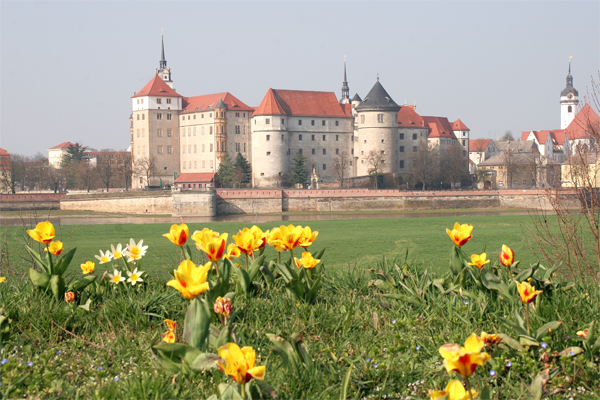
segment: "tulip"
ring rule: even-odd
[[[263,238],[257,238],[258,232],[252,230],[247,228],[243,228],[242,230],[238,231],[237,235],[232,236],[232,238],[235,242],[241,252],[249,256],[252,256],[254,251],[263,245]]]
[[[173,243],[178,246],[183,246],[188,239],[189,235],[189,230],[186,224],[184,223],[178,225],[175,224],[171,226],[169,233],[163,234],[163,236],[170,240]]]
[[[588,329],[586,329],[582,331],[579,331],[575,334],[578,334],[576,335],[583,338],[586,339],[588,334]]]
[[[113,259],[119,259],[123,257],[122,247],[123,246],[119,243],[116,248],[111,243],[111,253],[113,257]]]
[[[473,265],[480,269],[486,264],[491,262],[487,258],[487,253],[483,253],[479,255],[475,254],[472,254],[471,259],[472,262],[467,264],[469,265]]]
[[[207,280],[208,272],[211,266],[211,262],[206,263],[204,266],[198,267],[190,260],[183,260],[176,271],[174,269],[174,275],[175,279],[167,282],[167,286],[170,286],[180,291],[184,298],[191,300],[210,289]]]
[[[234,244],[230,243],[227,248],[226,254],[222,257],[225,259],[231,260],[235,257],[237,258],[241,256],[241,252],[239,248]]]
[[[66,292],[64,295],[66,304],[67,303],[70,303],[74,301],[75,299],[75,294],[72,292]]]
[[[480,338],[483,340],[485,347],[489,347],[496,344],[500,343],[502,339],[496,334],[487,334],[486,332],[482,332]]]
[[[219,368],[226,374],[231,376],[236,382],[242,385],[242,392],[245,384],[253,378],[263,380],[265,375],[265,366],[255,366],[255,360],[256,354],[252,347],[243,347],[241,350],[238,345],[234,343],[227,343],[226,345],[219,348],[218,353],[221,358],[225,363],[218,361]]]
[[[7,281],[6,277],[0,277],[0,283],[5,283]]]
[[[506,245],[502,245],[502,250],[499,256],[500,261],[503,266],[507,267],[511,267],[514,261],[514,251]]]
[[[223,233],[223,234],[216,238],[211,236],[205,236],[200,246],[200,250],[204,251],[207,255],[210,260],[216,262],[220,260],[225,252],[228,235],[227,233]]]
[[[100,255],[95,255],[95,259],[96,257],[99,261],[99,264],[105,264],[111,261],[112,257],[113,257],[110,251],[103,252],[102,250],[98,250],[100,251]]]
[[[269,235],[267,239],[267,243],[271,246],[275,248],[279,253],[283,251],[286,251],[287,249],[283,243],[283,237],[281,236],[281,232],[280,228],[275,228],[271,230]]]
[[[303,267],[306,269],[311,269],[315,267],[320,261],[320,260],[314,258],[310,252],[304,251],[301,259],[295,258],[294,259],[297,267],[299,268]]]
[[[303,228],[300,226],[295,226],[291,225],[285,226],[280,226],[280,230],[283,244],[288,250],[293,250],[297,246],[303,231]]]
[[[448,235],[453,241],[456,246],[461,247],[469,241],[472,237],[471,233],[473,229],[473,226],[466,224],[461,225],[457,222],[454,226],[453,230],[446,229]]]
[[[62,253],[63,249],[63,243],[59,241],[52,241],[45,250],[56,256],[60,255]]]
[[[176,341],[176,337],[174,331],[169,330],[163,334],[163,341],[167,343],[175,343]]]
[[[255,225],[250,228],[250,230],[257,241],[260,241],[260,244],[253,250],[260,250],[265,246],[267,242],[267,237],[268,239],[270,231],[263,232],[260,228]]]
[[[527,281],[519,283],[517,281],[517,287],[519,292],[520,298],[523,302],[528,304],[535,300],[536,297],[544,291],[538,290],[537,292],[534,287]]]
[[[114,284],[118,284],[126,279],[123,277],[121,272],[115,269],[114,270],[113,274],[109,274],[109,276],[111,280]]]
[[[219,237],[219,233],[211,230],[205,227],[202,231],[198,231],[198,230],[194,232],[191,238],[196,244],[197,249],[201,251],[201,246],[203,243],[211,238],[217,238]]]
[[[446,344],[439,348],[440,355],[444,358],[444,365],[446,368],[448,373],[456,372],[466,378],[470,376],[475,370],[477,365],[484,366],[491,358],[491,356],[485,352],[481,353],[481,350],[484,346],[484,341],[475,334],[474,333],[466,339],[464,348],[457,344]]]
[[[478,392],[474,389],[470,389],[470,397],[468,391],[464,388],[462,383],[457,380],[451,380],[447,385],[444,391],[433,391],[429,390],[431,400],[436,400],[442,398],[443,396],[447,396],[447,400],[468,400],[473,398],[477,396]]]
[[[92,261],[88,261],[84,264],[81,264],[81,267],[83,274],[90,274],[94,272],[95,267],[95,263],[92,262]]]
[[[302,233],[298,241],[298,245],[306,250],[307,247],[311,245],[317,237],[319,233],[320,232],[316,231],[312,232],[310,227],[306,226],[302,231]]]
[[[46,222],[41,222],[37,224],[35,229],[27,230],[27,232],[31,238],[41,243],[47,244],[53,240],[55,236],[55,230],[53,226],[49,221],[44,221]]]
[[[229,298],[223,298],[219,296],[216,300],[213,308],[216,314],[221,315],[225,317],[228,317],[231,313],[231,303]]]

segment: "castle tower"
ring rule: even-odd
[[[571,63],[569,59],[569,71],[566,80],[566,87],[562,90],[560,99],[561,109],[561,129],[566,129],[568,125],[572,122],[575,117],[577,113],[578,102],[578,92],[573,86],[573,78],[571,74]]]
[[[346,62],[344,59],[344,79],[342,87],[342,96],[339,102],[341,104],[350,104],[349,92],[349,88],[347,80],[346,67]]]
[[[215,124],[216,134],[215,134],[217,166],[215,170],[217,170],[220,163],[227,151],[227,106],[220,97],[220,99],[215,108]]]
[[[377,79],[376,83],[361,103],[355,107],[357,114],[357,134],[358,140],[355,144],[355,157],[358,157],[356,172],[358,176],[369,175],[374,168],[373,157],[378,164],[379,173],[386,173],[397,172],[397,164],[398,155],[396,150],[398,143],[398,113],[401,107],[392,99]]]
[[[453,132],[456,137],[458,141],[463,147],[466,152],[465,154],[468,156],[470,149],[469,143],[470,129],[459,119],[451,124]]]
[[[165,58],[164,43],[164,37],[161,33],[161,59],[159,62],[159,66],[156,70],[156,72],[171,89],[173,89],[173,82],[171,78],[171,69],[167,68],[167,62]]]

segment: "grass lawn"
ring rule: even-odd
[[[531,263],[536,261],[523,234],[521,224],[531,224],[529,216],[512,216],[428,217],[421,218],[349,219],[304,222],[300,221],[289,221],[278,223],[258,224],[264,231],[282,223],[307,225],[320,234],[310,250],[314,253],[326,247],[325,266],[336,269],[357,266],[367,268],[384,256],[392,259],[402,255],[408,250],[409,260],[420,263],[428,270],[443,273],[448,268],[448,256],[452,245],[445,228],[451,228],[457,222],[474,225],[473,238],[464,248],[467,254],[486,252],[492,261],[497,260],[502,245],[506,244],[513,249],[522,263]],[[109,249],[111,244],[128,243],[130,238],[144,239],[144,244],[150,246],[143,267],[150,273],[170,272],[178,263],[177,252],[173,252],[173,245],[161,235],[169,231],[170,224],[156,224],[136,225],[114,224],[110,225],[73,225],[57,226],[57,239],[63,241],[66,250],[77,246],[74,262],[76,266],[89,260],[96,261],[94,257],[99,251]],[[1,226],[2,243],[9,248],[12,265],[18,265],[18,260],[26,255],[22,245],[28,238],[25,230],[32,227]],[[217,222],[202,224],[189,224],[190,234],[206,227],[222,233],[229,232],[229,243],[240,228],[251,225],[239,222]],[[267,258],[273,258],[276,252],[268,246]]]

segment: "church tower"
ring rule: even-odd
[[[157,68],[156,72],[163,80],[169,87],[173,89],[173,82],[171,78],[171,69],[167,68],[167,62],[165,58],[164,43],[164,37],[161,33],[162,48],[161,55],[161,59],[159,63],[159,67]]]
[[[346,62],[344,59],[344,79],[342,89],[342,96],[340,100],[339,101],[340,104],[350,104],[349,92],[349,88],[347,80],[346,69]]]
[[[561,129],[566,129],[575,117],[579,101],[578,100],[578,92],[573,86],[573,78],[571,74],[571,63],[569,59],[569,71],[566,80],[566,87],[562,90],[560,99],[561,109]]]

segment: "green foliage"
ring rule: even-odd
[[[221,187],[230,187],[234,179],[234,175],[236,170],[236,166],[235,166],[227,153],[225,153],[219,165],[217,173],[215,177],[216,181],[220,184]]]
[[[306,164],[307,159],[302,154],[301,150],[298,150],[293,159],[292,158],[291,172],[288,180],[290,184],[295,185],[299,184],[304,185],[309,177],[309,170]]]
[[[236,157],[234,165],[235,167],[235,172],[234,179],[238,182],[242,184],[246,184],[251,182],[252,169],[251,165],[241,153],[238,153]]]

